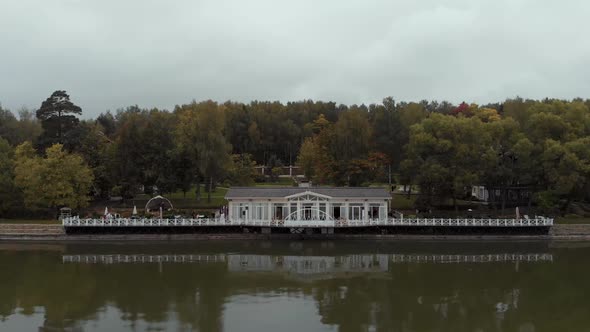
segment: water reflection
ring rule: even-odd
[[[583,294],[590,292],[587,282],[590,272],[586,263],[590,248],[555,248],[547,243],[393,243],[285,242],[215,243],[141,244],[75,244],[48,246],[0,244],[0,330],[52,329],[117,330],[118,326],[139,330],[259,331],[263,330],[306,331],[528,331],[583,330],[590,325],[586,312],[590,309]]]
[[[343,270],[364,270],[371,271],[373,266],[385,272],[389,263],[478,263],[501,262],[526,262],[553,261],[553,255],[549,253],[511,254],[499,254],[464,255],[458,254],[453,255],[421,254],[410,255],[406,254],[394,254],[358,255],[327,257],[321,256],[282,256],[260,255],[191,255],[121,255],[117,254],[111,255],[62,255],[62,263],[101,263],[105,264],[122,263],[200,263],[227,262],[229,271],[281,270],[286,265],[296,272],[305,273],[307,269],[319,272],[338,269]]]

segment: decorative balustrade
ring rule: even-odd
[[[553,226],[553,218],[538,217],[531,219],[509,219],[443,218],[398,218],[355,220],[340,219],[332,220],[284,220],[280,219],[266,220],[215,218],[207,218],[189,219],[179,218],[175,219],[121,218],[95,219],[86,219],[75,217],[63,218],[62,223],[64,227],[182,227],[211,226],[247,226],[270,227],[369,227],[374,226],[443,227],[528,227]]]
[[[371,272],[388,270],[388,264],[411,263],[436,263],[441,264],[464,263],[522,262],[553,262],[553,255],[549,253],[492,253],[488,254],[388,254],[362,255],[334,256],[278,256],[252,254],[176,254],[156,255],[134,254],[92,254],[62,255],[62,263],[110,264],[123,263],[195,263],[199,262],[212,263],[227,263],[230,271],[246,271],[289,270],[300,273],[338,271],[356,271],[363,270]],[[376,265],[371,264],[376,261],[380,263]],[[335,261],[339,261],[338,268]],[[277,257],[281,257],[281,260],[276,260]]]

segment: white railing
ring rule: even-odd
[[[388,270],[388,264],[407,263],[477,263],[500,262],[552,262],[554,256],[550,253],[486,253],[482,254],[361,254],[342,256],[278,256],[255,254],[172,254],[156,255],[134,254],[92,254],[62,255],[62,263],[108,264],[125,263],[193,263],[197,262],[214,263],[226,263],[230,271],[257,271],[288,270],[299,273],[347,271],[361,271],[372,272]],[[277,256],[283,259],[276,260]],[[374,264],[375,260],[379,264]]]
[[[553,218],[538,217],[531,219],[495,219],[457,218],[394,218],[382,219],[348,220],[344,219],[332,220],[262,220],[218,218],[179,219],[119,218],[101,219],[71,217],[62,219],[63,227],[171,227],[220,226],[248,226],[271,227],[360,227],[383,226],[408,226],[423,227],[427,226],[440,227],[528,227],[553,226]]]
[[[87,255],[62,255],[62,263],[101,263],[105,264],[124,263],[182,263],[205,262],[209,263],[226,262],[226,255],[220,254],[188,254],[166,255],[145,255],[137,254],[133,255],[119,254],[104,255],[98,254],[91,254]]]

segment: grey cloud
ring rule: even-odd
[[[171,109],[175,104],[204,99],[249,101],[254,99],[287,101],[311,98],[349,104],[377,102],[390,95],[399,100],[444,99],[454,102],[469,101],[485,103],[519,95],[532,98],[555,97],[565,98],[588,97],[590,42],[586,37],[590,31],[590,3],[583,1],[496,0],[412,1],[362,0],[346,1],[279,1],[275,0],[231,1],[132,1],[20,0],[0,2],[0,101],[4,107],[15,109],[23,105],[34,109],[56,89],[66,89],[87,116],[133,104]]]

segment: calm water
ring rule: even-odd
[[[590,244],[508,243],[448,243],[307,242],[130,243],[124,244],[64,244],[0,243],[0,331],[192,331],[519,331],[590,331]]]

